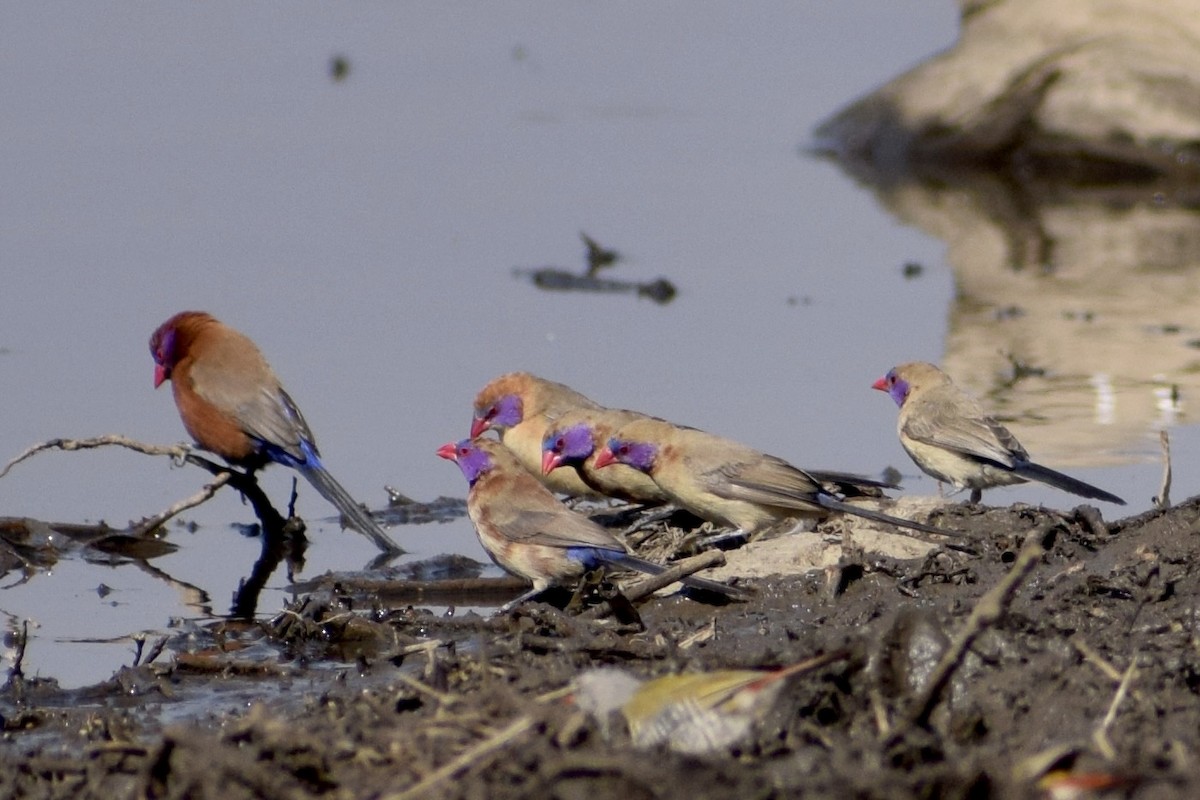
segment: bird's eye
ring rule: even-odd
[[[627,455],[630,450],[629,445],[620,445],[617,452],[621,455]]]
[[[554,452],[561,452],[565,447],[565,439],[561,437],[556,439],[554,443]]]
[[[468,454],[469,452],[469,448],[468,448],[464,446],[464,447],[459,448],[459,455],[464,456]]]

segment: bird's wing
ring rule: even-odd
[[[191,369],[194,390],[201,398],[234,417],[248,435],[280,449],[303,463],[305,456],[300,446],[301,441],[307,441],[315,448],[315,442],[308,426],[297,406],[265,364],[248,369],[227,369],[207,361],[198,361]]]
[[[811,510],[816,497],[823,492],[823,488],[806,473],[783,460],[766,454],[756,454],[753,458],[725,463],[704,473],[702,477],[708,488],[715,495],[729,499],[778,507]]]
[[[1028,459],[1028,454],[1009,430],[985,412],[972,399],[963,397],[942,397],[932,393],[920,403],[910,408],[906,406],[901,430],[904,435],[919,442],[956,451],[968,456],[989,460],[1010,468]]]
[[[623,547],[607,530],[585,517],[570,510],[538,483],[536,478],[522,471],[515,464],[509,469],[496,469],[483,475],[469,493],[468,504],[475,507],[480,520],[510,541],[564,548],[586,546],[623,551]]]

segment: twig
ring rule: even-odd
[[[112,434],[88,439],[72,439],[58,438],[35,444],[7,463],[0,473],[0,478],[4,478],[13,467],[40,452],[53,449],[68,451],[97,448],[104,446],[120,446],[150,455],[168,455],[178,460],[184,459],[192,450],[187,444],[179,444],[168,446],[146,444],[118,434]]]
[[[1155,506],[1161,510],[1170,507],[1169,495],[1172,479],[1172,473],[1169,436],[1167,430],[1161,430],[1160,435],[1160,441],[1163,457],[1163,474],[1159,492],[1153,499]]]
[[[630,586],[623,593],[629,601],[634,602],[647,597],[665,587],[701,570],[725,564],[725,557],[722,551],[713,549],[676,562],[660,574],[647,577]]]
[[[180,513],[203,503],[212,498],[218,490],[230,482],[233,473],[226,472],[216,476],[213,482],[205,485],[201,490],[189,497],[174,503],[165,510],[144,519],[132,528],[133,535],[142,535],[152,531]]]
[[[953,674],[963,662],[968,651],[978,637],[1002,618],[1016,591],[1046,551],[1045,540],[1053,526],[1050,522],[1027,537],[1011,569],[998,583],[977,601],[963,628],[937,663],[924,689],[908,716],[908,726],[925,726]],[[906,726],[898,726],[897,737],[905,730]]]
[[[1136,667],[1137,659],[1135,654],[1123,675],[1104,718],[1093,734],[1093,741],[1106,760],[1110,761],[1114,760],[1116,753],[1108,739],[1108,731],[1114,722],[1118,709],[1128,692],[1129,687],[1136,673]]]
[[[495,734],[464,751],[458,756],[404,791],[384,796],[381,800],[407,800],[423,796],[435,786],[443,781],[456,777],[460,772],[468,768],[481,768],[487,765],[485,758],[526,734],[534,725],[533,718],[524,714]]]

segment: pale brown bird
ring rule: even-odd
[[[489,438],[476,438],[445,444],[436,452],[440,457],[456,462],[468,482],[467,508],[482,545],[498,566],[533,583],[533,589],[502,607],[502,612],[554,586],[568,584],[598,566],[608,564],[657,576],[667,568],[634,556],[611,532],[584,516],[569,509],[531,474],[505,445]],[[691,575],[680,578],[684,586],[725,595],[739,594],[738,589]]]
[[[619,462],[646,473],[680,506],[705,519],[735,528],[750,537],[785,519],[827,516],[830,511],[839,511],[881,523],[947,536],[959,535],[940,528],[891,516],[842,502],[825,487],[821,479],[780,459],[735,441],[654,418],[644,418],[627,423],[612,435],[595,460],[597,469]]]
[[[983,410],[979,402],[955,385],[943,371],[928,362],[909,362],[895,367],[871,386],[888,393],[899,406],[898,432],[901,445],[921,470],[938,480],[950,484],[957,489],[971,488],[970,503],[979,503],[983,489],[1035,481],[1084,497],[1124,505],[1123,499],[1096,487],[1031,461],[1027,452],[1009,430]]]
[[[545,475],[555,471],[574,472],[592,489],[608,497],[650,505],[662,505],[670,502],[670,497],[647,474],[626,465],[615,464],[603,469],[596,469],[595,457],[613,433],[623,425],[646,416],[635,411],[599,408],[579,408],[564,412],[550,425],[542,444],[542,470]]]
[[[522,465],[552,491],[574,497],[599,497],[600,493],[588,486],[573,470],[558,470],[545,475],[542,470],[542,444],[549,426],[566,411],[581,408],[600,409],[599,405],[584,395],[563,384],[550,381],[526,372],[511,372],[493,379],[478,394],[474,403],[474,415],[470,431],[472,439],[489,430],[495,430],[504,444],[514,453]]]

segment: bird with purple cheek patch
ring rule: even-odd
[[[653,480],[638,470],[618,464],[602,470],[595,467],[595,456],[614,431],[629,422],[644,416],[638,412],[614,409],[581,409],[566,411],[550,425],[542,444],[542,472],[548,474],[555,470],[572,470],[592,489],[608,497],[649,505],[662,505],[670,502],[670,498]]]
[[[1027,452],[1012,433],[984,410],[977,400],[955,385],[941,369],[927,362],[909,362],[895,367],[873,384],[872,388],[886,392],[900,408],[897,427],[901,445],[921,470],[938,480],[960,489],[971,488],[970,503],[980,503],[983,489],[1035,481],[1087,498],[1125,505],[1124,500],[1106,491],[1031,461]]]
[[[197,445],[252,473],[272,461],[299,471],[322,496],[337,508],[348,525],[371,539],[385,553],[403,552],[325,468],[308,424],[253,341],[204,312],[185,311],[172,316],[153,332],[149,345],[155,364],[154,387],[171,380],[174,399],[184,426]]]
[[[665,571],[665,567],[634,556],[608,530],[565,506],[519,462],[516,456],[501,443],[484,437],[444,444],[437,452],[440,457],[456,462],[468,482],[467,509],[481,543],[492,559],[506,571],[531,582],[534,588],[502,607],[502,613],[554,586],[571,584],[589,571],[605,564],[654,575]],[[680,581],[688,587],[725,596],[737,592],[733,587],[689,575]]]
[[[504,444],[515,454],[522,465],[552,491],[572,497],[600,497],[599,493],[587,485],[573,470],[560,470],[544,474],[542,470],[542,444],[548,428],[563,413],[577,408],[600,409],[599,405],[587,397],[565,385],[544,379],[526,372],[511,372],[493,379],[479,392],[474,402],[474,415],[469,433],[473,439],[488,430],[495,430]]]
[[[946,536],[959,534],[919,522],[907,520],[846,503],[831,493],[819,478],[780,459],[737,442],[696,429],[677,426],[658,418],[645,418],[628,423],[615,432],[594,459],[598,470],[619,462],[646,473],[680,507],[716,524],[728,525],[750,538],[786,519],[823,517],[834,511],[861,517],[875,522]]]

